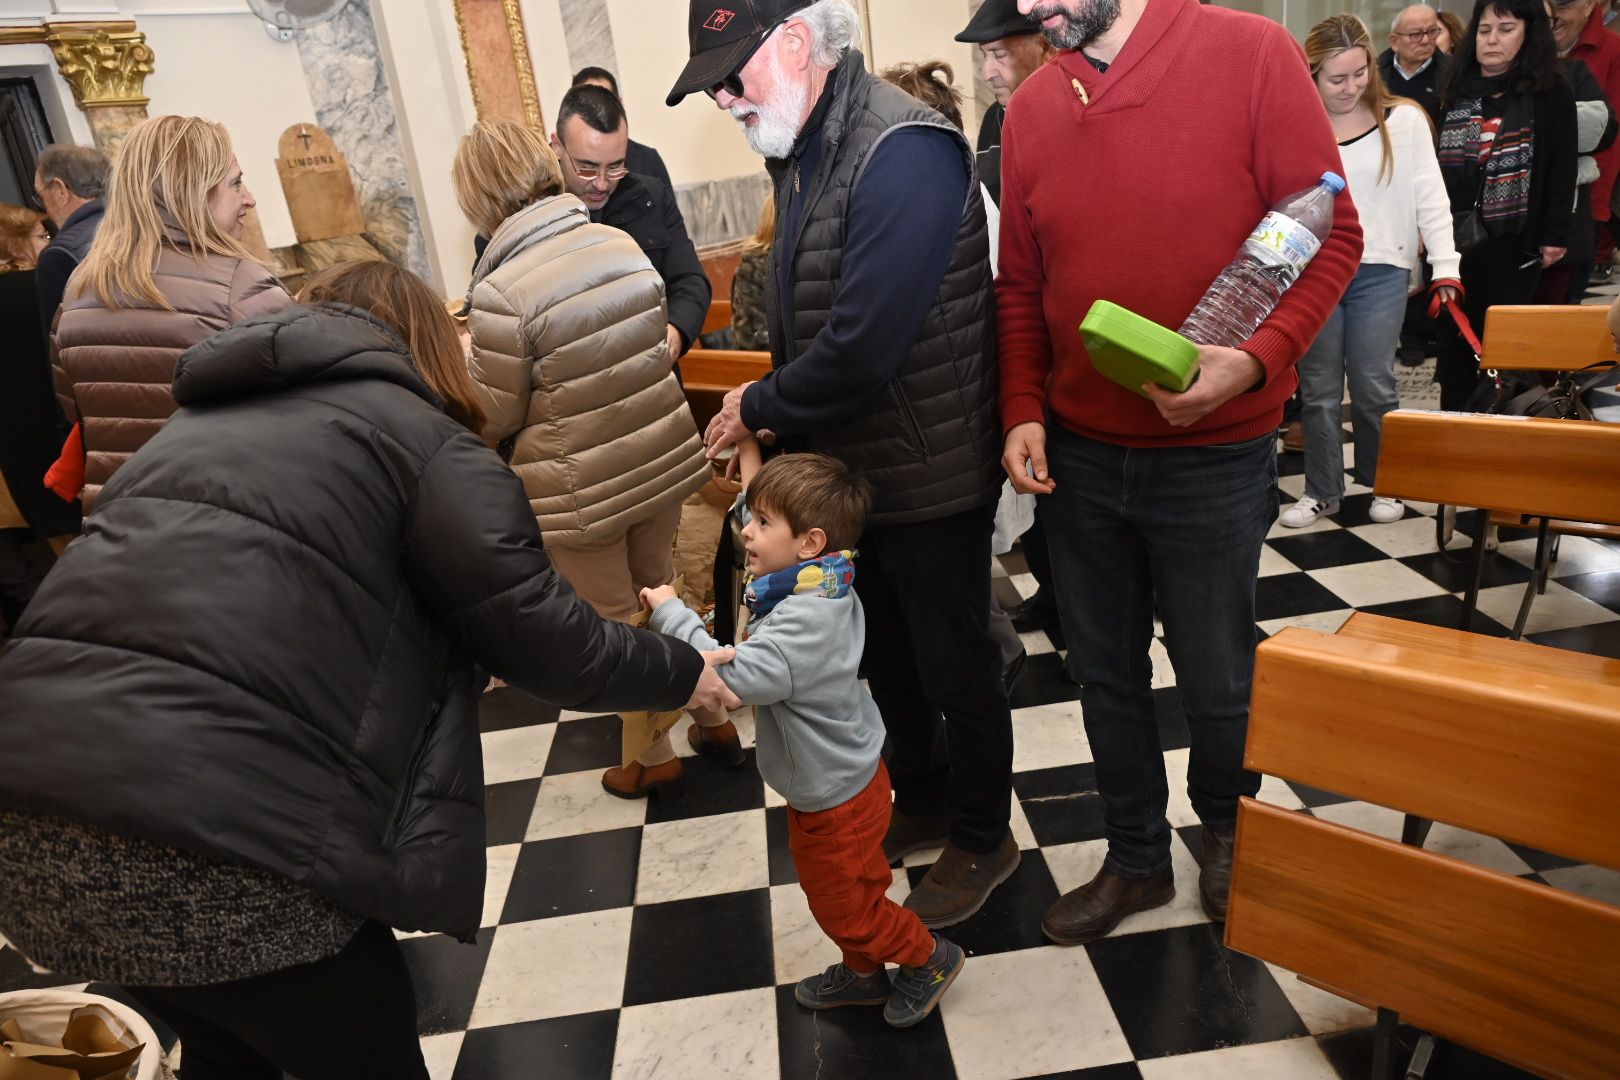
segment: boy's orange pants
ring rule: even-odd
[[[915,913],[895,903],[886,894],[894,879],[881,849],[892,811],[891,785],[885,765],[880,761],[874,777],[864,790],[843,804],[819,812],[802,812],[788,807],[790,850],[811,911],[819,926],[843,951],[844,963],[857,972],[868,973],[890,963],[916,967],[925,964],[935,948],[934,939]]]

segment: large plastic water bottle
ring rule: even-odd
[[[1180,333],[1195,343],[1236,348],[1249,339],[1311,260],[1332,228],[1335,197],[1345,188],[1345,180],[1333,172],[1324,173],[1320,182],[1283,200],[1266,215],[1245,242],[1232,263],[1217,277],[1180,329]]]

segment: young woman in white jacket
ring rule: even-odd
[[[1347,379],[1351,396],[1354,455],[1351,479],[1370,488],[1375,480],[1383,415],[1399,406],[1394,364],[1409,282],[1423,247],[1434,270],[1431,315],[1445,298],[1460,296],[1459,259],[1453,240],[1451,206],[1439,167],[1428,117],[1417,103],[1389,96],[1377,72],[1369,32],[1357,17],[1345,13],[1315,25],[1305,41],[1307,58],[1340,145],[1345,177],[1361,221],[1364,245],[1360,267],[1341,301],[1298,366],[1304,401],[1306,484],[1304,496],[1281,516],[1282,525],[1298,529],[1339,511],[1346,487],[1341,433],[1341,403]],[[1369,518],[1381,523],[1399,520],[1406,511],[1399,499],[1373,498]]]

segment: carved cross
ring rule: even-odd
[[[311,145],[312,137],[308,132],[307,127],[301,126],[298,138],[302,140],[306,154],[308,153]]]

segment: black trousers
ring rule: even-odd
[[[1485,332],[1485,313],[1490,306],[1506,304],[1532,304],[1542,274],[1538,255],[1524,252],[1517,237],[1493,240],[1478,251],[1463,255],[1460,274],[1466,291],[1464,309],[1476,335],[1483,339]],[[1441,318],[1435,381],[1440,385],[1441,410],[1465,412],[1478,382],[1479,370],[1470,347],[1463,340],[1449,316]],[[1533,262],[1529,268],[1522,268],[1526,262]]]
[[[183,1043],[181,1080],[281,1080],[284,1071],[302,1080],[345,1080],[365,1076],[428,1080],[417,1037],[415,1001],[410,977],[397,943],[388,927],[368,921],[340,953],[320,961],[234,982],[183,988],[127,988],[132,997],[175,1030]]]
[[[865,672],[890,738],[889,770],[898,811],[915,814],[950,813],[952,843],[975,854],[993,850],[1008,834],[1011,796],[1012,728],[998,648],[988,629],[990,594],[989,568],[993,507],[987,507],[923,523],[870,527],[860,540],[855,589],[866,614]]]

